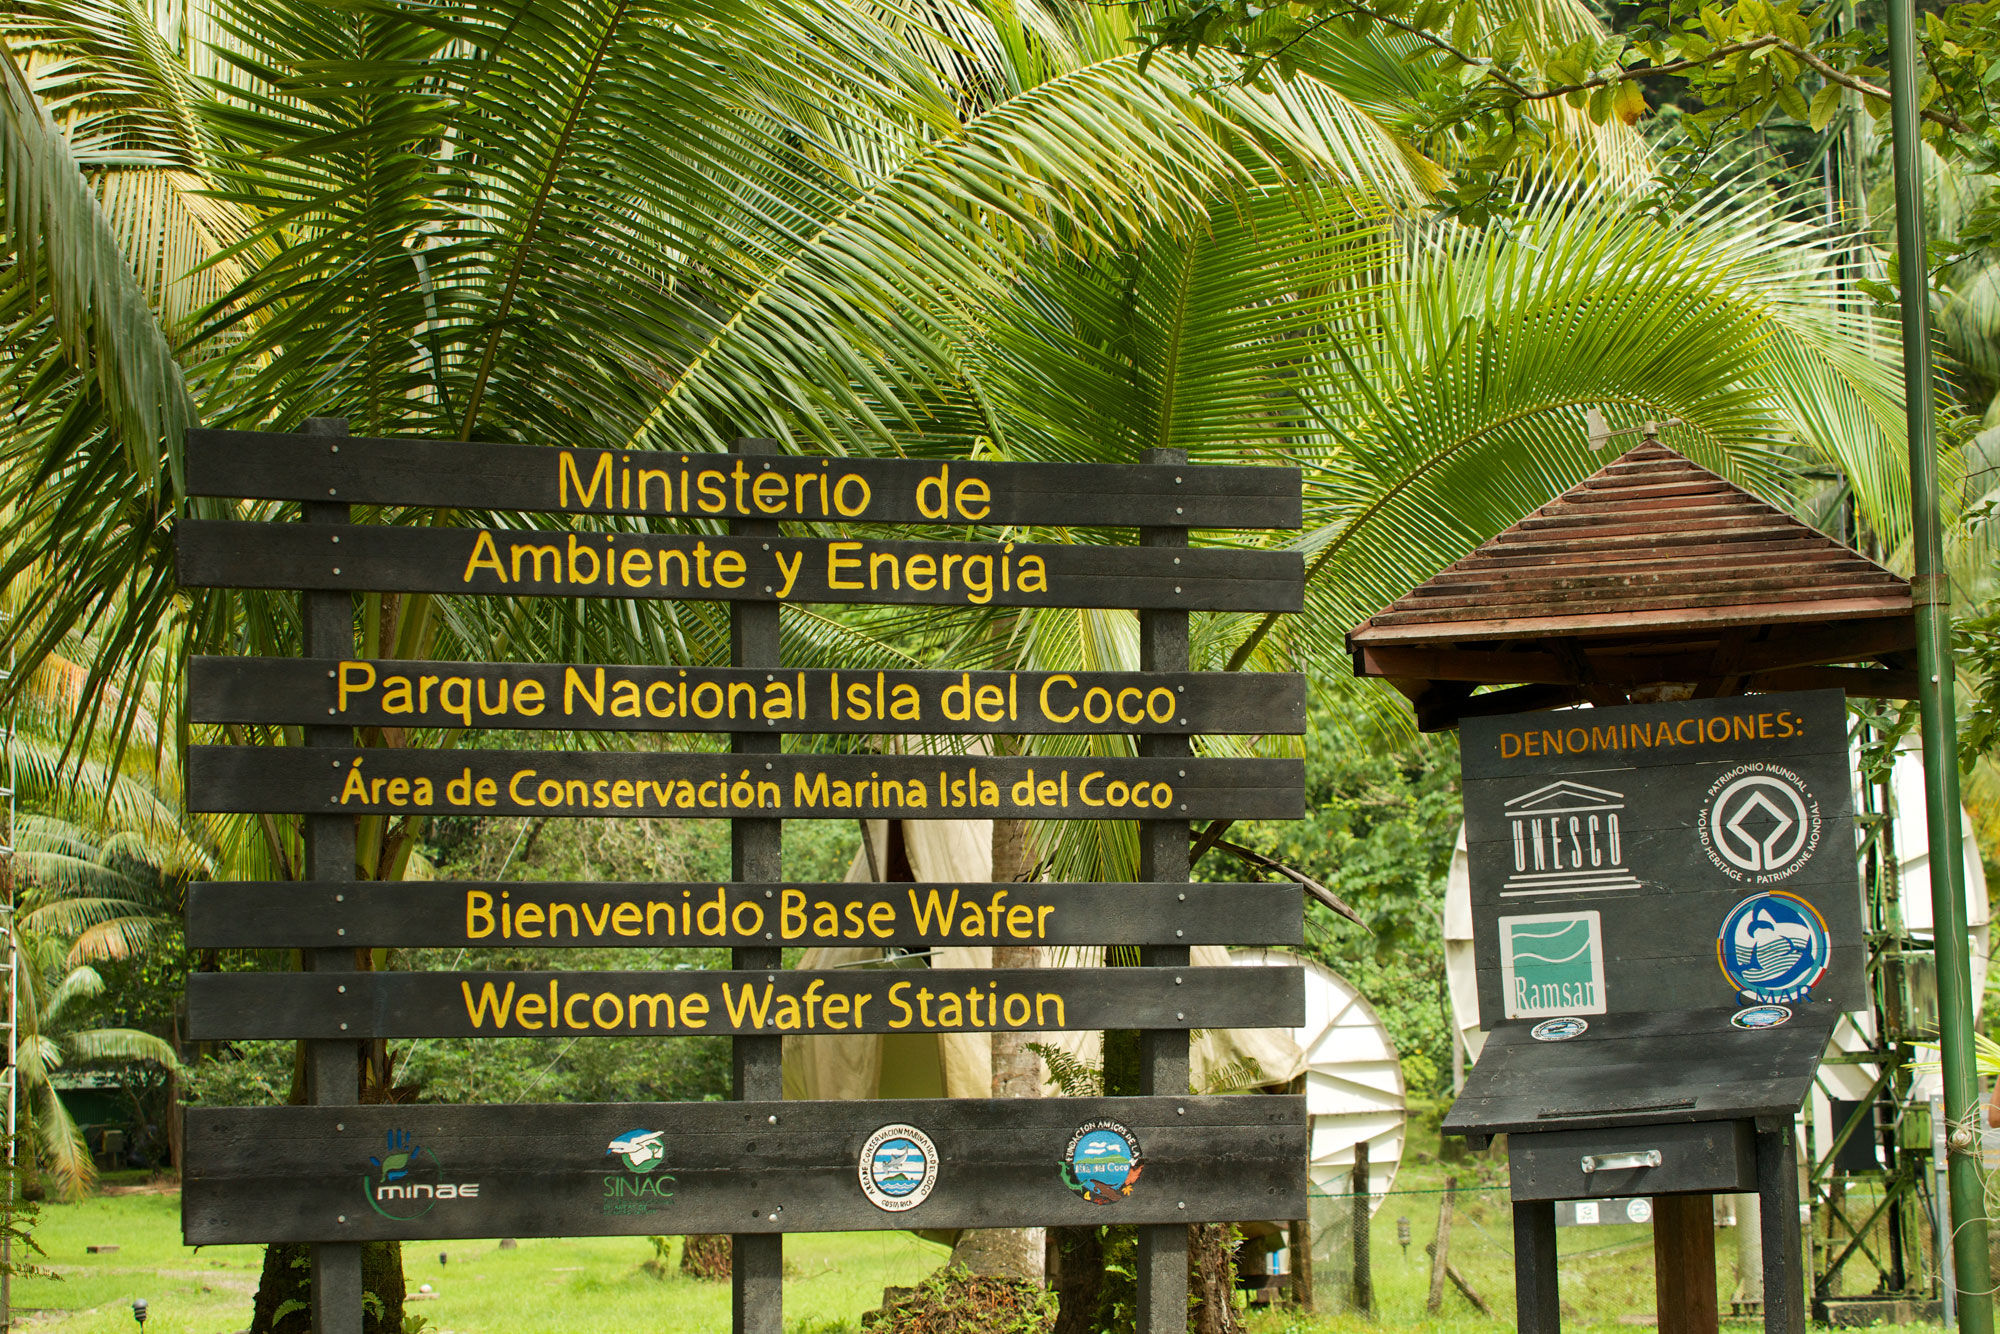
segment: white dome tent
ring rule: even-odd
[[[1398,1051],[1374,1008],[1350,983],[1323,965],[1277,949],[1240,949],[1230,951],[1231,963],[1248,966],[1297,965],[1304,972],[1306,1023],[1291,1034],[1304,1054],[1304,1086],[1310,1126],[1309,1189],[1312,1197],[1349,1194],[1357,1143],[1368,1141],[1369,1190],[1378,1209],[1397,1174],[1405,1139],[1406,1090]]]

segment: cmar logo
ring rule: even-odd
[[[442,1166],[434,1152],[417,1144],[409,1132],[393,1128],[385,1133],[385,1148],[382,1156],[369,1156],[369,1170],[362,1179],[364,1194],[371,1208],[381,1216],[407,1222],[430,1212],[439,1201],[476,1199],[480,1188],[477,1182],[456,1183],[444,1181]]]

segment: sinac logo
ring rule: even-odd
[[[1802,867],[1817,848],[1822,826],[1819,804],[1800,775],[1776,764],[1756,763],[1734,767],[1710,785],[1700,823],[1700,839],[1711,861],[1734,880],[1768,883],[1786,879]]]
[[[1724,975],[1745,999],[1774,1006],[1806,998],[1826,971],[1830,957],[1830,936],[1821,914],[1805,899],[1776,890],[1742,900],[1725,917],[1717,938],[1718,959]]]
[[[611,1140],[605,1155],[620,1157],[628,1170],[637,1173],[650,1173],[665,1157],[665,1148],[661,1142],[665,1132],[636,1127]]]

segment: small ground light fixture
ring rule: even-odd
[[[148,1316],[148,1303],[144,1298],[133,1300],[131,1305],[134,1321],[143,1328]]]
[[[1412,1237],[1411,1223],[1408,1217],[1398,1217],[1396,1224],[1397,1241],[1406,1258]]]

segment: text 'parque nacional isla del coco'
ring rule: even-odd
[[[700,671],[563,665],[559,687],[553,691],[527,669],[500,664],[439,673],[408,672],[353,659],[339,665],[335,710],[363,709],[392,718],[450,717],[468,728],[483,720],[559,720],[585,724],[610,720],[753,723],[762,721],[945,724],[1030,722],[1038,726],[1171,723],[1180,707],[1175,691],[1163,685],[1097,684],[1066,673],[1038,675],[1023,692],[1021,672],[975,684],[972,674],[926,674],[920,685],[882,671],[766,673],[762,681],[713,679]]]

